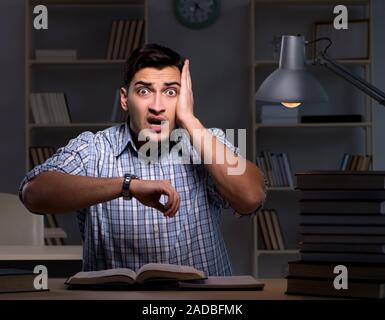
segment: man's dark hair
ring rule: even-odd
[[[181,71],[182,71],[184,60],[180,55],[171,49],[157,44],[147,44],[142,47],[135,49],[130,56],[126,62],[125,66],[124,75],[124,86],[128,86],[136,73],[140,70],[144,68],[149,67],[155,68],[159,70],[169,66],[175,66]]]

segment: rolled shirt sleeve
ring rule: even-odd
[[[265,201],[257,208],[251,212],[247,214],[242,214],[238,213],[220,193],[217,188],[211,176],[207,173],[206,183],[209,194],[210,200],[216,205],[224,209],[230,209],[233,214],[238,217],[251,216],[255,215],[263,206]],[[210,128],[209,131],[212,135],[216,137],[216,139],[222,143],[231,150],[233,151],[236,156],[242,156],[240,153],[240,149],[232,144],[229,140],[226,139],[226,136],[223,130],[216,128]],[[266,179],[264,176],[262,171],[260,170],[263,177],[264,177],[264,181],[263,190],[266,195]]]
[[[94,134],[90,132],[84,132],[77,137],[69,141],[67,145],[58,149],[54,155],[41,164],[37,166],[27,173],[20,185],[19,190],[19,198],[23,203],[22,192],[25,184],[33,179],[42,172],[50,171],[54,171],[76,175],[86,176],[86,169],[89,157],[89,145],[94,136]]]

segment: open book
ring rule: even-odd
[[[198,270],[193,267],[180,265],[153,263],[149,263],[144,265],[136,272],[130,269],[126,268],[109,269],[105,270],[84,272],[79,272],[66,280],[65,284],[72,286],[95,285],[125,285],[142,284],[160,282],[171,282],[197,280],[205,279],[206,277],[203,271]]]

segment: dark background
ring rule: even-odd
[[[221,14],[215,24],[203,30],[192,30],[183,26],[176,20],[171,1],[148,0],[148,41],[169,46],[191,60],[191,68],[194,90],[196,114],[207,127],[231,128],[235,129],[244,128],[250,129],[251,122],[250,101],[250,49],[249,0],[222,0]],[[0,168],[1,172],[0,192],[16,193],[20,182],[25,173],[25,0],[0,0],[0,37],[1,41],[0,60]],[[239,274],[252,272],[252,221],[248,218],[237,219],[228,212],[224,212],[223,230],[229,250],[235,273]],[[384,37],[385,23],[385,2],[381,0],[373,0],[372,4],[373,36],[371,43],[372,63],[372,83],[385,90],[385,41]],[[380,170],[385,168],[384,122],[385,118],[384,109],[373,102],[373,118],[374,168]],[[325,141],[320,133],[319,139],[327,144],[331,138],[327,137]],[[303,161],[307,167],[311,166],[304,156]],[[338,84],[331,91],[339,92]],[[284,12],[277,11],[278,15],[286,16]],[[266,19],[266,28],[271,27]],[[287,143],[300,144],[300,141]],[[119,68],[111,69],[120,72]],[[95,78],[95,86],[99,82]],[[333,18],[332,11],[329,18]],[[286,137],[282,135],[283,142]]]

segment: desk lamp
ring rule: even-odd
[[[263,101],[280,103],[287,108],[295,108],[299,106],[303,103],[309,103],[324,102],[329,101],[326,93],[320,84],[306,69],[305,46],[318,41],[325,40],[330,41],[327,47],[314,59],[314,64],[325,67],[355,86],[362,91],[385,106],[385,93],[374,86],[362,78],[355,75],[327,55],[327,50],[332,44],[330,38],[319,38],[310,42],[305,41],[304,36],[283,35],[281,42],[281,48],[279,64],[279,68],[269,75],[260,86],[256,94],[256,99]]]

